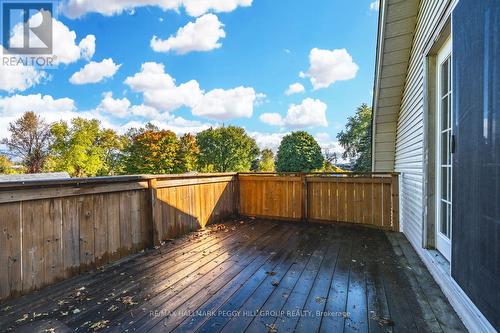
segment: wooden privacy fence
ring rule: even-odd
[[[236,214],[236,174],[189,176],[162,176],[112,177],[47,181],[32,181],[0,184],[0,299],[31,291],[88,270],[111,262],[157,244],[162,240],[169,239],[204,226],[208,223]]]
[[[238,174],[240,189],[240,214],[248,216],[329,223],[342,222],[363,224],[389,230],[399,230],[399,186],[397,174],[356,174],[352,173],[338,174],[247,174]]]
[[[220,174],[110,177],[0,183],[0,300],[37,289],[74,275],[114,261],[206,225],[238,214],[278,219],[311,221],[360,223],[398,231],[398,180],[395,174],[377,175],[307,175],[245,174],[228,173]]]

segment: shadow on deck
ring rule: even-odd
[[[210,226],[205,229],[174,240],[160,247],[99,270],[70,279],[38,292],[2,304],[0,311],[0,327],[1,331],[38,332],[136,331],[181,332],[388,332],[419,332],[466,331],[448,302],[403,235],[363,227],[289,223],[254,220],[239,220]]]

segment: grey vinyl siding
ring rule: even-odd
[[[397,125],[394,170],[401,173],[401,212],[402,230],[415,247],[422,247],[423,195],[423,152],[424,121],[423,117],[424,107],[424,64],[425,58],[423,53],[435,29],[449,2],[448,0],[421,0],[410,58]]]

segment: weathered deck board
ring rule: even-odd
[[[175,240],[161,247],[93,272],[72,278],[33,294],[3,303],[0,308],[0,331],[36,332],[54,328],[54,332],[86,332],[95,330],[114,332],[172,332],[408,332],[437,332],[451,330],[463,333],[465,329],[412,249],[402,235],[359,226],[348,226],[245,220],[210,226],[206,230]],[[408,270],[409,264],[416,269]],[[54,222],[59,218],[54,213]]]

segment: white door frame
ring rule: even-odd
[[[452,161],[451,157],[452,123],[452,68],[451,64],[452,58],[452,48],[451,37],[442,46],[437,55],[436,68],[436,148],[436,215],[435,231],[436,249],[449,261],[451,261],[452,221]],[[448,89],[443,90],[443,78],[442,67],[446,62],[448,69],[447,85]],[[446,140],[448,145],[445,155],[446,161],[444,161],[442,149],[443,143],[443,136],[447,136]],[[443,176],[446,176],[444,183],[447,188],[448,195],[444,199],[443,182]],[[448,117],[447,124],[443,123],[442,112],[448,112]],[[446,234],[442,232],[442,227],[443,222],[447,225],[449,219],[449,225]],[[443,212],[443,206],[447,208],[447,212]],[[445,213],[445,221],[442,220]]]

